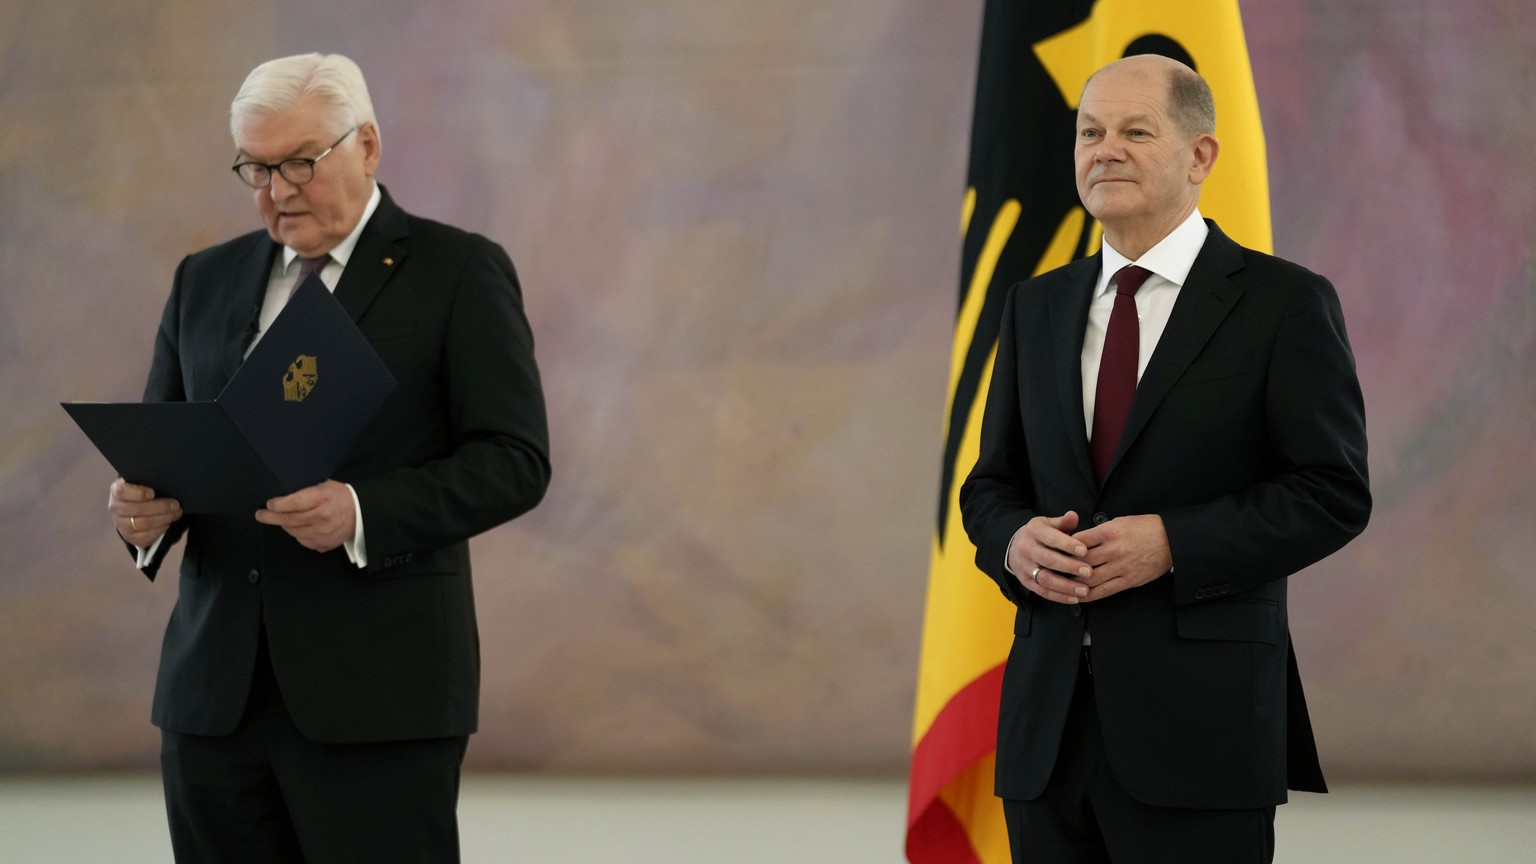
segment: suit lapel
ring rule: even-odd
[[[1110,474],[1154,414],[1157,408],[1240,299],[1243,290],[1227,278],[1243,266],[1242,249],[1223,234],[1215,224],[1208,221],[1210,232],[1180,292],[1166,327],[1136,389],[1130,412],[1110,468]]]
[[[1049,301],[1050,324],[1056,373],[1056,384],[1064,425],[1074,457],[1083,478],[1090,488],[1097,487],[1088,446],[1088,434],[1084,419],[1081,357],[1089,305],[1101,264],[1101,253],[1073,263],[1068,269],[1066,282],[1055,287]]]
[[[333,294],[353,320],[358,322],[405,257],[407,250],[404,242],[409,233],[406,216],[381,185],[381,201],[361,234]]]
[[[218,382],[219,389],[231,378],[243,362],[245,352],[256,335],[260,313],[271,277],[274,258],[280,247],[262,232],[254,236],[246,251],[237,258],[230,268],[230,282],[224,294],[226,301],[224,324],[224,337],[220,344],[225,346],[222,360],[223,380]]]
[[[405,239],[409,234],[407,217],[381,185],[381,201],[361,234],[334,293],[335,297],[355,322],[360,319],[406,254]],[[245,353],[255,335],[260,312],[271,277],[274,260],[281,247],[264,234],[259,234],[229,269],[233,275],[225,295],[223,381],[217,382],[220,389],[235,373],[243,362]]]

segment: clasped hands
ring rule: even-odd
[[[305,547],[318,552],[328,552],[351,540],[355,533],[356,515],[352,495],[347,486],[332,479],[320,484],[269,500],[254,516],[259,523],[280,527]],[[180,505],[175,499],[157,498],[153,489],[129,483],[118,477],[110,486],[108,509],[118,533],[128,542],[139,548],[148,549],[183,515]]]
[[[1074,534],[1080,519],[1073,510],[1056,517],[1036,516],[1017,531],[1009,546],[1007,565],[1026,589],[1049,601],[1069,605],[1095,601],[1154,580],[1172,568],[1172,555],[1161,516],[1137,515],[1116,518]]]

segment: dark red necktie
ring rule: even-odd
[[[1130,410],[1136,387],[1139,352],[1139,321],[1134,295],[1152,272],[1129,264],[1115,273],[1116,295],[1106,334],[1097,381],[1090,444],[1090,454],[1097,479],[1102,483],[1107,474]]]
[[[298,288],[307,279],[309,275],[320,272],[330,261],[329,253],[313,258],[301,258],[301,269],[290,290],[290,300]]]

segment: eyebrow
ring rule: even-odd
[[[307,150],[312,149],[324,150],[314,138],[303,143],[295,150],[271,164],[277,164],[283,161],[299,158],[312,158],[297,155]],[[259,157],[243,148],[237,147],[237,158],[242,157],[259,161]]]
[[[1121,119],[1120,125],[1139,125],[1144,126],[1155,125],[1156,119],[1149,113],[1142,112],[1130,115]],[[1096,125],[1107,125],[1087,111],[1080,110],[1078,116],[1079,124],[1084,121]]]

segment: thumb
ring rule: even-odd
[[[1076,528],[1079,522],[1079,518],[1075,511],[1069,510],[1061,516],[1051,520],[1054,527],[1064,532],[1071,532]]]

